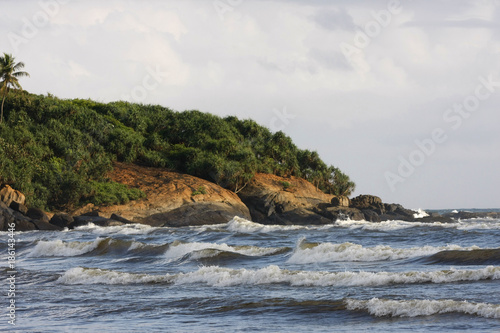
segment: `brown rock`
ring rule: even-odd
[[[385,212],[385,207],[380,198],[376,196],[370,195],[360,195],[350,200],[352,201],[351,202],[351,207],[359,209],[369,209],[373,210],[378,214],[384,214]]]
[[[1,186],[0,189],[0,201],[3,201],[8,207],[13,202],[19,203],[20,204],[24,204],[25,202],[25,195],[20,192],[16,190],[15,190],[8,185],[4,184],[6,185]]]
[[[250,213],[245,205],[236,194],[208,181],[192,176],[158,168],[138,166],[133,164],[115,163],[114,169],[108,176],[112,180],[143,191],[146,195],[146,199],[139,200],[130,202],[124,205],[118,205],[107,207],[102,207],[98,209],[101,216],[108,217],[115,214],[130,222],[159,225],[167,221],[160,221],[162,217],[168,217],[171,222],[174,215],[181,219],[180,224],[184,224],[190,221],[195,224],[199,222],[194,216],[193,210],[200,214],[200,219],[206,214],[204,218],[205,224],[221,223],[224,218],[226,223],[236,215],[250,220]],[[184,206],[185,213],[191,212],[191,218],[184,217],[179,212],[184,210],[176,210]],[[216,214],[214,208],[221,209],[221,214]],[[209,209],[205,214],[202,209]],[[200,208],[192,209],[199,204]],[[201,194],[199,188],[203,189]]]
[[[334,195],[329,195],[317,190],[315,186],[303,179],[294,177],[284,178],[269,174],[264,174],[258,173],[246,187],[238,193],[241,199],[248,206],[253,221],[261,223],[277,223],[286,224],[291,221],[297,221],[307,216],[313,220],[320,221],[322,217],[316,217],[312,209],[318,205],[323,204],[330,204]]]
[[[348,197],[344,196],[336,196],[332,198],[331,202],[332,206],[337,207],[349,207],[350,205],[350,200]]]

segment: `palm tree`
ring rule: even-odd
[[[22,89],[22,88],[18,81],[18,77],[29,76],[29,73],[18,70],[24,68],[25,64],[21,62],[15,63],[14,57],[10,54],[4,53],[4,56],[0,57],[0,91],[2,94],[2,100],[0,116],[0,125],[3,120],[3,109],[5,100],[10,87],[11,86],[17,89]]]

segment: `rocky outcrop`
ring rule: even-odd
[[[12,228],[15,231],[21,231],[44,230],[62,230],[63,228],[54,225],[47,222],[47,219],[43,218],[33,218],[13,209],[8,207],[3,201],[0,201],[0,231],[7,231]],[[12,207],[12,201],[11,204]]]
[[[25,204],[25,198],[24,194],[14,189],[10,186],[6,184],[3,184],[0,188],[0,201],[1,201],[8,207],[10,206],[12,202],[23,205]]]
[[[258,173],[245,188],[238,193],[239,197],[248,208],[253,221],[265,224],[322,224],[329,223],[332,221],[320,215],[315,211],[318,205],[329,205],[334,196],[326,194],[319,190],[306,180],[294,177],[286,178],[275,176],[275,175]]]
[[[157,226],[177,226],[202,224],[215,224],[227,222],[236,215],[250,220],[250,213],[248,209],[236,194],[208,181],[192,176],[157,168],[144,167],[131,164],[115,163],[114,170],[108,175],[111,180],[124,184],[130,187],[141,189],[146,195],[146,199],[140,200],[123,205],[97,208],[101,216],[108,218],[115,214],[133,222],[142,223]],[[87,210],[93,210],[97,207],[88,206]]]

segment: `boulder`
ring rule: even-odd
[[[38,230],[55,231],[60,231],[64,229],[65,228],[60,227],[42,220],[32,220],[32,222],[36,227]]]
[[[348,197],[344,196],[335,196],[337,197],[333,197],[331,201],[332,206],[337,207],[349,207],[351,204],[350,200]]]
[[[213,202],[207,202],[203,203],[195,203],[187,204],[173,210],[166,212],[155,214],[143,219],[143,223],[153,226],[165,226],[176,227],[226,223],[236,216],[247,218],[245,210],[241,210],[239,206],[233,206],[227,203]]]
[[[350,207],[324,207],[320,206],[316,209],[317,213],[330,220],[330,222],[340,221],[347,220],[360,221],[365,219],[363,212],[358,209]]]
[[[380,217],[374,210],[368,209],[363,209],[361,210],[362,212],[365,220],[371,222],[381,222],[381,218]]]
[[[14,202],[25,205],[24,204],[25,202],[25,198],[24,194],[14,189],[8,185],[4,184],[5,185],[0,186],[0,201],[4,202],[7,206],[8,208],[12,202]]]
[[[384,204],[385,209],[385,213],[381,214],[380,216],[382,220],[394,220],[413,221],[415,220],[414,215],[416,212],[412,210],[404,208],[402,205],[398,204]]]
[[[26,215],[28,211],[28,209],[25,205],[15,201],[12,201],[9,206],[12,209],[24,215]]]
[[[53,216],[50,220],[50,224],[63,228],[69,228],[69,227],[74,221],[73,217],[70,215],[66,213],[57,213],[53,215]]]
[[[380,198],[376,196],[370,195],[360,195],[350,200],[352,201],[351,202],[351,207],[359,209],[370,209],[374,211],[378,214],[384,214],[385,212],[385,207]]]
[[[38,208],[29,208],[27,211],[26,215],[32,219],[34,220],[38,220],[49,224],[50,220],[46,213],[42,210]]]
[[[258,173],[238,194],[238,195],[249,210],[253,221],[264,224],[286,224],[295,223],[304,224],[299,221],[303,219],[311,221],[315,224],[323,224],[328,222],[321,217],[313,210],[319,205],[326,204],[330,205],[333,195],[326,194],[319,190],[313,185],[304,179],[293,177],[285,178],[269,174]]]
[[[113,170],[107,176],[112,180],[124,184],[132,188],[138,188],[146,194],[146,198],[130,202],[126,204],[106,207],[93,207],[93,211],[97,209],[100,215],[122,223],[143,223],[158,226],[169,223],[173,224],[184,225],[190,221],[197,225],[202,219],[209,223],[225,223],[229,221],[236,215],[246,219],[250,219],[250,211],[235,193],[206,180],[185,174],[174,172],[159,168],[147,167],[116,162]],[[174,216],[180,219],[178,223],[172,221]],[[181,216],[183,211],[190,216]],[[220,213],[216,213],[215,209],[221,209]],[[161,219],[168,217],[168,221]]]

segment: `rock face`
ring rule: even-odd
[[[350,199],[348,197],[344,196],[336,196],[332,198],[331,202],[332,206],[337,207],[349,207],[351,203]]]
[[[64,229],[52,224],[48,223],[46,219],[42,218],[32,218],[23,214],[23,213],[10,208],[2,201],[0,201],[0,231],[7,231],[12,228],[15,231],[48,230],[60,230]],[[14,226],[13,228],[10,226]]]
[[[303,179],[294,177],[288,178],[284,178],[268,174],[256,174],[253,180],[242,190],[238,194],[249,210],[253,221],[265,224],[321,224],[330,223],[331,221],[323,216],[319,215],[314,211],[315,207],[321,204],[330,204],[333,197],[318,190],[310,183]]]
[[[5,184],[5,185],[0,186],[0,201],[4,202],[7,207],[11,206],[12,201],[18,204],[24,205],[25,201],[25,195],[20,192],[11,188],[10,186]]]
[[[114,170],[108,175],[112,180],[141,190],[146,193],[146,199],[122,205],[100,208],[99,211],[102,216],[108,217],[113,213],[119,215],[127,220],[157,226],[177,226],[202,224],[212,224],[225,223],[235,216],[239,216],[246,219],[251,219],[249,210],[236,194],[208,181],[188,175],[157,168],[145,167],[130,164],[114,163]]]

